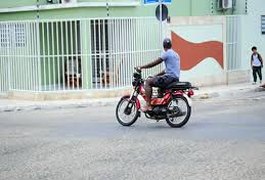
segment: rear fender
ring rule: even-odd
[[[133,97],[133,98],[136,103],[137,110],[138,109],[142,108],[141,107],[141,105],[139,99],[137,97]],[[122,97],[121,100],[125,99],[129,99],[132,97],[130,95],[126,95]]]
[[[184,96],[182,97],[186,98],[187,101],[190,107],[192,106],[192,100],[191,99],[185,92],[181,91],[177,91],[173,93],[173,96]]]
[[[191,99],[187,94],[183,93],[182,95],[184,95],[182,96],[186,98],[188,103],[191,108],[192,104],[192,100]]]

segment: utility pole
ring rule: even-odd
[[[36,7],[37,6],[36,24],[36,32],[37,30],[36,35],[37,37],[36,38],[37,48],[36,46],[37,50],[37,54],[38,70],[38,77],[39,75],[38,79],[39,83],[38,81],[38,88],[37,88],[40,92],[41,88],[41,65],[40,50],[40,31],[39,33],[40,29],[40,14],[39,9],[40,3],[39,5],[39,0],[35,0],[37,1]]]
[[[37,11],[36,16],[37,21],[39,18],[39,0],[36,0],[36,5],[37,9],[36,13]]]
[[[106,2],[106,6],[107,16],[108,18],[110,14],[109,13],[109,4],[108,0]]]
[[[160,23],[160,39],[162,45],[163,39],[163,28],[162,13],[162,0],[159,0],[160,15],[160,19],[159,17]]]

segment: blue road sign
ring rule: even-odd
[[[159,3],[159,0],[144,0],[144,4],[148,4]],[[162,3],[171,3],[171,0],[162,0]]]

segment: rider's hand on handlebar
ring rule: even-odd
[[[142,68],[140,67],[142,66],[139,66],[135,67],[135,70],[139,72],[140,72]]]

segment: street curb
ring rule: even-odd
[[[57,104],[52,101],[46,101],[39,103],[35,103],[22,105],[9,105],[4,107],[0,107],[0,113],[9,112],[29,111],[44,110],[68,109],[74,109],[91,107],[110,106],[115,106],[118,102],[120,97],[116,97],[118,98],[112,98],[96,99],[88,101],[82,102],[75,102],[77,103],[69,102],[63,102],[57,103]],[[219,93],[215,92],[206,92],[208,93],[203,93],[195,94],[192,98],[192,100],[199,101],[199,100],[208,99],[220,96]]]
[[[95,99],[76,100],[54,101],[50,101],[36,102],[32,101],[28,102],[23,102],[26,104],[23,104],[0,106],[0,113],[9,112],[29,111],[44,110],[68,109],[85,108],[91,107],[110,106],[116,106],[120,98],[121,97],[111,97],[107,98]],[[203,90],[195,91],[195,95],[192,98],[192,100],[197,101],[201,101],[214,98],[227,96],[231,96],[239,91],[242,92],[258,92],[265,91],[265,89],[264,88],[248,86],[249,87],[234,87],[233,89],[229,88],[222,89],[218,91],[211,90]]]
[[[193,99],[197,100],[201,99],[201,100],[205,99],[209,99],[213,98],[233,95],[238,93],[239,92],[245,92],[243,93],[250,92],[256,92],[263,91],[262,88],[256,87],[238,87],[239,88],[229,89],[230,88],[224,89],[218,92],[216,91],[201,92],[197,93],[195,91],[195,96],[194,94]]]
[[[102,106],[100,107],[115,105],[119,102],[118,101],[117,99],[105,99],[101,100],[98,100],[82,102],[71,103],[63,102],[65,103],[55,104],[51,104],[51,102],[46,102],[39,104],[21,105],[8,106],[4,107],[0,107],[0,113],[9,112],[28,111],[43,110],[47,110],[66,109],[87,108],[88,107],[97,107]]]

